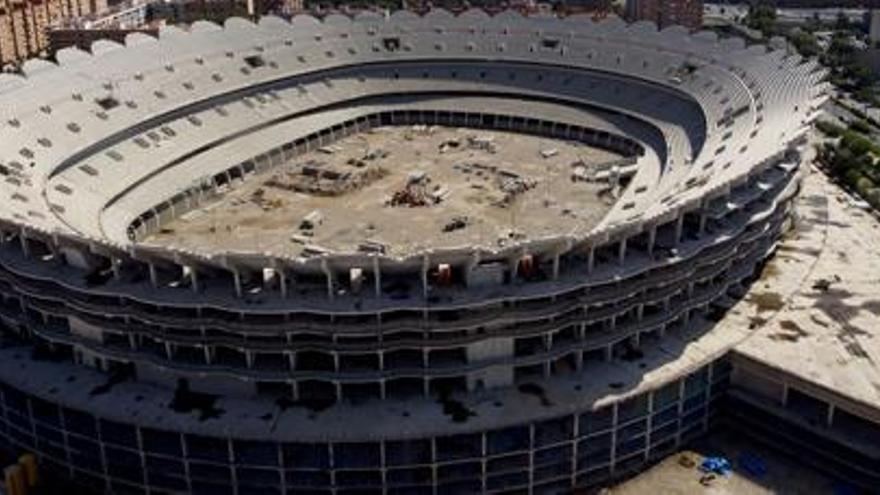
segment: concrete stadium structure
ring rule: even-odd
[[[240,20],[163,29],[158,39],[132,34],[124,45],[96,42],[90,52],[62,50],[56,64],[32,59],[21,76],[0,75],[0,241],[2,442],[8,449],[33,451],[52,472],[108,493],[561,493],[632,473],[706,431],[729,382],[728,342],[671,364],[669,354],[697,324],[744,289],[791,221],[804,136],[826,96],[821,68],[793,54],[683,29],[576,18],[558,19],[434,11],[421,18],[403,11],[389,16]],[[626,157],[606,173],[621,187],[620,196],[597,226],[498,245],[382,252],[334,251],[305,245],[298,254],[174,249],[141,242],[172,221],[251,177],[346,136],[379,126],[417,124],[511,131],[585,143]]]

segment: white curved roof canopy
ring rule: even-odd
[[[124,229],[135,217],[181,191],[213,171],[225,170],[243,157],[218,152],[234,140],[257,155],[311,129],[318,121],[331,127],[334,119],[364,111],[362,105],[376,106],[384,96],[434,94],[447,106],[456,93],[522,99],[522,113],[540,102],[542,119],[554,120],[546,103],[613,112],[656,130],[663,140],[643,141],[649,157],[628,190],[597,229],[606,231],[634,225],[701,201],[704,196],[737,181],[803,133],[823,95],[822,71],[812,62],[761,47],[746,47],[741,40],[718,40],[712,32],[690,35],[681,29],[658,30],[651,24],[596,23],[584,18],[526,18],[511,12],[489,17],[477,10],[457,16],[437,11],[420,18],[408,12],[351,19],[335,16],[326,22],[300,15],[290,22],[268,17],[258,23],[232,18],[222,27],[209,22],[196,23],[188,33],[177,28],[163,28],[158,41],[131,35],[124,46],[109,42],[94,43],[91,54],[72,49],[59,52],[59,65],[33,59],[24,65],[25,77],[0,75],[0,164],[2,168],[0,220],[45,232],[85,238],[123,249],[131,243]],[[309,125],[297,126],[297,116],[309,114]]]

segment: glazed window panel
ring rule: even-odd
[[[659,410],[670,404],[677,402],[679,398],[679,392],[680,386],[678,381],[676,381],[666,385],[654,392],[653,397],[653,407],[655,411]]]
[[[246,441],[234,441],[233,447],[235,462],[239,464],[258,466],[278,466],[279,462],[279,454],[277,444],[268,442]]]
[[[190,462],[189,467],[190,477],[194,479],[220,483],[231,483],[232,479],[232,475],[229,466],[209,463],[197,462]]]
[[[566,417],[542,422],[535,424],[535,446],[538,447],[558,443],[569,440],[573,437],[574,429],[574,419],[571,415]]]
[[[285,467],[300,469],[304,468],[325,469],[330,467],[329,449],[327,444],[299,443],[291,443],[282,445],[284,463]]]
[[[228,442],[224,439],[191,435],[186,435],[186,441],[188,457],[192,459],[206,460],[224,463],[229,463],[229,451]]]
[[[447,464],[442,464],[437,467],[437,478],[439,483],[461,480],[465,480],[480,479],[482,475],[482,461],[470,461],[468,462],[463,462]]]
[[[427,464],[431,462],[431,444],[429,440],[413,440],[409,441],[394,441],[386,442],[385,447],[385,462],[386,466],[399,466],[408,465]]]
[[[338,443],[333,445],[334,459],[334,466],[337,468],[364,468],[379,467],[381,464],[381,455],[380,444],[376,443]]]
[[[335,473],[337,486],[348,487],[357,487],[361,488],[374,487],[382,486],[382,474],[378,471],[363,470],[349,471],[342,470]]]
[[[488,454],[492,455],[513,452],[528,449],[530,445],[530,434],[528,426],[515,427],[491,431],[487,433],[487,444]]]
[[[569,462],[573,453],[572,450],[573,448],[571,443],[563,445],[534,451],[533,459],[533,465],[538,466],[558,463],[559,462]]]
[[[289,471],[285,473],[286,482],[289,487],[297,488],[326,487],[332,484],[329,470],[297,470],[295,471]]]
[[[186,471],[184,463],[180,460],[157,456],[147,455],[145,459],[146,470],[148,474],[157,474],[182,477],[185,477]]]
[[[143,448],[146,452],[150,452],[177,457],[182,457],[182,453],[181,436],[177,433],[168,432],[150,429],[141,429],[141,439],[143,444]]]
[[[102,419],[100,422],[101,434],[101,441],[110,443],[133,449],[139,449],[137,432],[134,426]]]
[[[579,417],[579,434],[582,436],[605,431],[612,428],[614,419],[613,414],[613,410],[610,406],[602,409],[581,414]]]
[[[705,390],[708,384],[708,367],[703,367],[698,371],[690,375],[685,378],[685,388],[684,397],[688,398]]]
[[[281,472],[275,469],[269,469],[250,467],[244,467],[240,466],[236,468],[236,479],[240,486],[250,486],[269,487],[280,486],[281,482]]]
[[[618,423],[621,424],[642,416],[646,415],[648,411],[648,404],[647,395],[644,394],[621,402],[618,406]]]
[[[430,467],[421,467],[419,468],[389,469],[386,474],[386,481],[388,485],[401,485],[402,486],[432,484],[432,471]]]
[[[105,455],[107,472],[110,476],[140,484],[143,484],[144,469],[143,469],[140,455],[134,452],[122,449],[105,447]]]

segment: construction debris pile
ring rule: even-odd
[[[363,188],[388,175],[389,171],[379,166],[366,166],[363,161],[353,163],[355,170],[342,170],[319,161],[311,160],[305,164],[273,174],[264,184],[268,187],[318,196],[335,197]]]
[[[267,197],[263,188],[258,188],[250,195],[250,201],[260,207],[264,211],[270,211],[284,206],[285,202],[280,198],[271,198]]]
[[[403,187],[397,190],[387,199],[386,204],[393,207],[403,206],[408,207],[423,207],[438,204],[443,201],[449,193],[448,188],[440,185],[431,186],[431,180],[425,172],[421,171],[414,171],[409,173],[406,182]]]
[[[493,206],[505,208],[511,204],[521,195],[537,186],[537,180],[521,176],[520,174],[501,168],[496,165],[489,165],[477,162],[455,164],[453,168],[468,176],[467,182],[471,182],[471,188],[476,190],[487,191],[491,188],[499,194],[493,195],[487,192],[487,197]]]

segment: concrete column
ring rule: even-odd
[[[826,417],[826,426],[830,429],[833,425],[834,416],[835,410],[835,405],[830,403],[828,405]]]
[[[700,235],[704,234],[707,222],[708,217],[705,213],[701,213],[700,217],[699,226],[699,233]]]
[[[627,245],[627,238],[625,238],[620,241],[618,255],[618,260],[620,265],[623,266],[625,265],[625,260]]]
[[[554,281],[559,278],[560,266],[560,260],[561,254],[557,252],[554,255],[552,271],[553,270],[552,276]]]
[[[242,288],[241,277],[239,273],[236,269],[232,269],[233,278],[234,282],[234,287],[236,296],[240,298],[243,294]]]
[[[330,269],[326,258],[321,259],[321,268],[324,273],[326,278],[327,290],[327,294],[329,299],[334,299],[333,280],[333,275]]]
[[[674,245],[677,246],[680,244],[683,232],[684,220],[684,213],[681,213],[677,219],[676,222],[674,238]]]
[[[285,270],[281,269],[275,268],[275,273],[279,280],[279,285],[282,298],[288,298],[288,287]]]
[[[429,288],[428,279],[428,273],[430,265],[430,259],[429,255],[425,254],[422,261],[421,278],[422,290],[424,299],[428,299],[428,292]]]
[[[653,224],[648,232],[648,237],[647,250],[649,257],[653,257],[656,242],[657,226]]]
[[[121,261],[118,257],[110,257],[111,269],[115,280],[119,280],[121,277],[121,273],[120,269]]]
[[[619,424],[619,418],[618,409],[619,403],[615,403],[612,407],[613,414],[611,436],[610,456],[609,457],[610,462],[609,469],[613,473],[615,469],[617,460],[616,458],[617,454],[616,450],[617,440],[617,435]]]
[[[194,268],[190,266],[189,269],[189,274],[190,278],[191,288],[194,293],[199,293],[199,285],[198,272]]]
[[[148,267],[151,284],[154,288],[158,288],[158,277],[155,265],[152,263],[148,263]]]
[[[22,251],[24,257],[29,258],[30,256],[30,250],[25,233],[22,228],[19,234],[19,239]]]
[[[637,319],[638,323],[643,321],[644,313],[644,304],[639,304],[636,309],[637,313]]]
[[[591,275],[594,269],[595,259],[595,246],[591,245],[588,252],[587,269],[587,273]]]
[[[374,256],[372,261],[373,265],[374,285],[375,294],[377,298],[381,297],[381,272],[379,258],[378,256]]]

